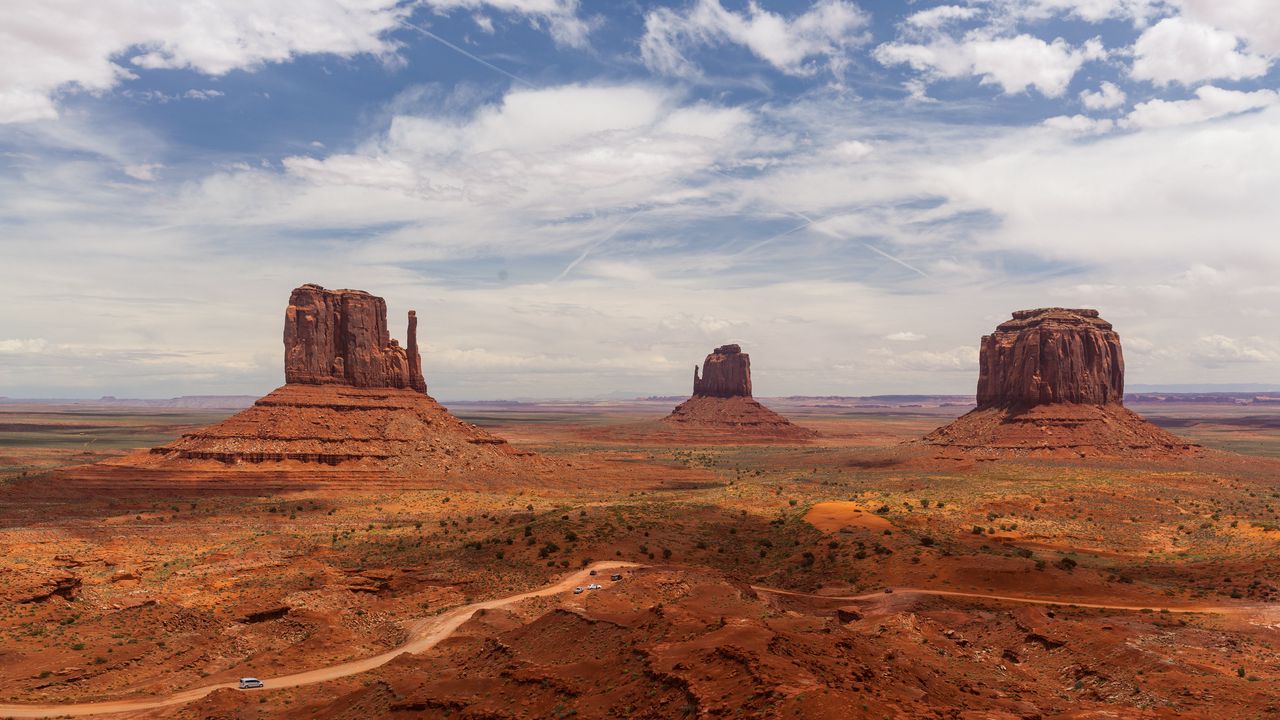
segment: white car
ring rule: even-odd
[[[603,589],[601,585],[596,583],[592,583],[586,587],[589,590],[596,590]]]
[[[264,686],[263,682],[256,678],[247,677],[239,679],[239,689],[252,689],[263,688]]]
[[[578,586],[573,589],[573,593],[576,594],[581,594],[584,592],[584,588],[580,586]]]

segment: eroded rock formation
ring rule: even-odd
[[[1191,451],[1199,449],[1154,425],[1123,407],[1124,367],[1120,338],[1111,325],[1093,309],[1044,308],[1017,312],[990,335],[982,337],[976,409],[923,438],[926,443],[967,453],[990,454],[1044,454],[1064,456],[1154,456]]]
[[[668,427],[678,428],[682,434],[752,438],[772,440],[801,440],[817,435],[813,431],[799,426],[753,399],[749,356],[736,344],[728,344],[716,348],[704,361],[701,376],[696,365],[694,371],[694,385],[692,397],[675,408],[662,422]]]
[[[410,310],[408,326],[408,351],[389,335],[385,299],[359,290],[328,290],[318,285],[308,284],[293,290],[286,312],[284,335],[286,384],[341,384],[364,388],[411,388],[426,393],[416,335],[417,315]]]
[[[977,399],[979,408],[1032,406],[1052,403],[1123,404],[1124,364],[1119,336],[1108,322],[1100,318],[1097,310],[1083,309],[1046,308],[1014,312],[1012,319],[998,326],[995,332],[982,338]]]
[[[145,455],[134,454],[108,464],[127,467],[136,474],[145,467],[177,476],[237,470],[277,479],[314,475],[319,467],[346,479],[357,476],[435,479],[457,475],[478,483],[483,476],[514,477],[543,462],[530,453],[511,448],[504,440],[452,415],[427,394],[416,335],[417,313],[408,313],[408,344],[403,348],[388,335],[385,300],[360,290],[331,290],[309,284],[293,290],[286,312],[284,332],[286,384],[255,402],[253,406],[214,425],[195,430]]]
[[[752,396],[749,355],[742,352],[738,344],[727,344],[717,348],[704,359],[701,378],[696,365],[694,369],[694,382],[693,397],[714,397],[723,398]]]

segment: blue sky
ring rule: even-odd
[[[979,337],[1016,309],[1046,305],[1098,307],[1123,335],[1131,383],[1275,383],[1279,377],[1280,247],[1280,69],[1280,22],[1264,0],[971,0],[967,2],[460,0],[239,0],[163,5],[117,0],[6,3],[0,15],[0,396],[67,396],[262,393],[281,382],[281,317],[289,289],[305,282],[366,289],[388,298],[396,328],[410,307],[420,312],[431,392],[445,398],[581,397],[687,393],[688,368],[719,343],[740,342],[753,355],[760,395],[972,391]]]

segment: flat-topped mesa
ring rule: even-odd
[[[286,313],[284,333],[286,382],[292,384],[342,384],[362,388],[410,388],[426,393],[416,335],[416,314],[410,310],[408,326],[408,349],[401,347],[388,333],[386,300],[359,290],[328,290],[316,284],[307,284],[293,290]]]
[[[704,359],[701,378],[695,365],[693,397],[715,397],[724,398],[752,396],[749,355],[742,352],[738,344],[728,344],[717,348]]]
[[[1024,407],[1064,403],[1096,405],[1123,405],[1124,365],[1120,340],[1112,325],[1099,317],[1098,311],[1089,309],[1043,308],[1013,312],[1012,319],[999,325],[995,332],[982,338],[977,399],[978,409]]]

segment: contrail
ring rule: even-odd
[[[833,218],[841,216],[838,214],[832,215],[819,219],[815,219],[795,209],[783,206],[787,212],[805,221],[803,224],[772,236],[749,246],[746,251],[750,251],[782,237]],[[928,274],[922,270],[864,241],[858,241],[865,247],[875,253],[909,270],[927,278]],[[839,239],[849,239],[844,236],[829,230],[824,230],[818,226],[814,228],[820,232]],[[709,171],[731,180],[736,179],[718,169],[708,168]]]
[[[454,44],[434,33],[413,23],[405,22],[404,26],[415,30],[457,52],[505,76],[527,87],[537,89],[534,84],[485,60]]]
[[[870,244],[864,241],[861,244],[868,249],[876,253],[889,260],[917,273],[923,277],[930,277],[927,273],[920,269]]]
[[[555,278],[550,282],[553,284],[557,283],[569,274],[574,268],[588,257],[592,251],[615,236],[638,215],[643,211],[637,210],[612,229],[608,234],[589,246],[576,258]]]

